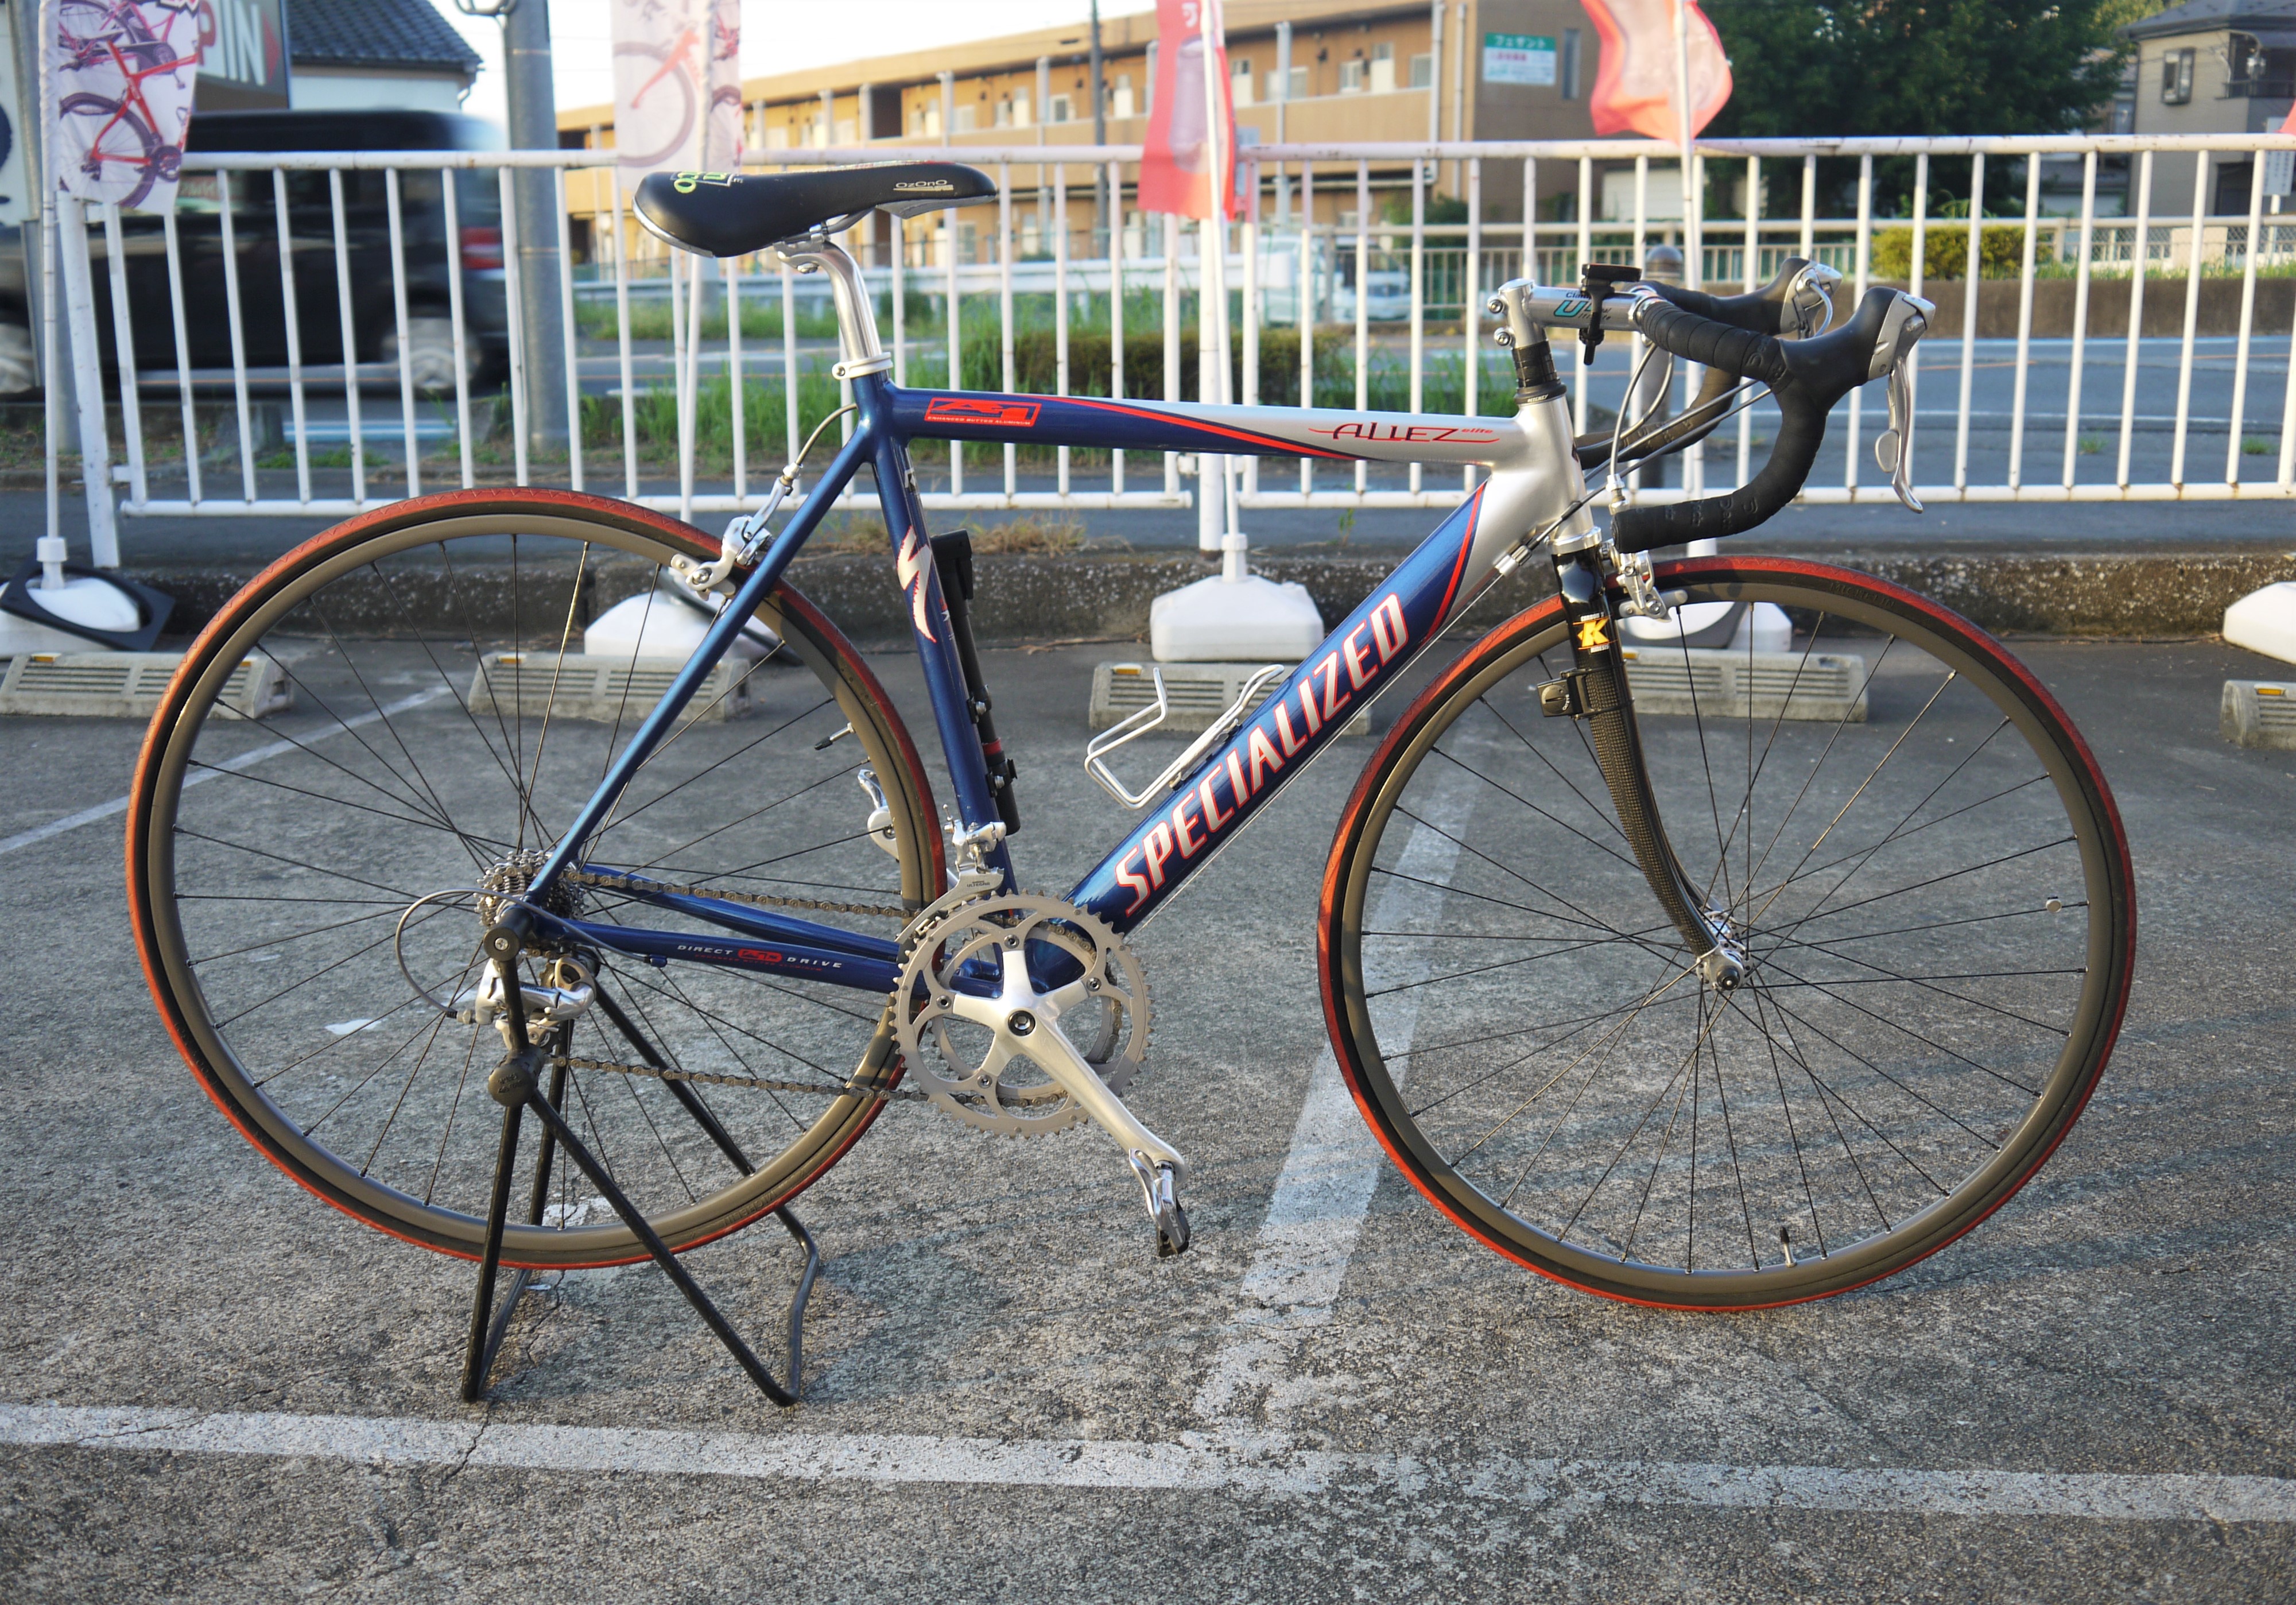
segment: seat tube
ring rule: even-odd
[[[908,618],[964,827],[972,831],[1001,819],[972,713],[964,677],[911,467],[907,440],[889,428],[890,387],[881,374],[866,374],[855,379],[855,396],[875,438],[874,468],[880,499]],[[989,858],[1013,884],[1009,854],[1000,843]]]

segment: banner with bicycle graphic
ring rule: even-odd
[[[173,208],[199,69],[205,54],[219,42],[217,11],[207,0],[55,0],[43,11],[53,112],[46,120],[55,143],[51,160],[62,192],[84,200],[161,211]],[[256,37],[266,63],[283,55],[284,43],[275,29],[265,27]]]

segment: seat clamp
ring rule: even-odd
[[[850,362],[841,361],[833,365],[831,375],[835,379],[841,381],[868,374],[885,372],[892,367],[892,360],[890,355],[881,354],[874,356]]]

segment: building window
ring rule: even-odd
[[[2187,48],[2163,53],[2161,98],[2162,104],[2183,105],[2191,102],[2196,49]]]
[[[1063,94],[1051,96],[1048,104],[1048,121],[1057,124],[1066,123],[1073,119],[1072,102],[1070,96]]]
[[[914,126],[922,136],[938,139],[941,135],[941,109],[937,100],[925,104],[917,114]]]
[[[971,104],[961,104],[955,108],[954,121],[954,132],[965,133],[974,131],[977,126],[977,106]]]
[[[789,130],[785,126],[769,125],[764,130],[764,147],[768,150],[785,149],[789,146]]]
[[[857,120],[850,119],[838,119],[834,125],[834,143],[840,147],[854,145],[858,140],[858,132]]]
[[[1111,102],[1110,115],[1118,119],[1129,119],[1136,115],[1134,98],[1134,86],[1129,73],[1121,73],[1115,78],[1111,97]]]
[[[1435,59],[1432,53],[1415,54],[1409,60],[1409,86],[1414,89],[1426,89],[1433,86],[1435,80]]]
[[[1370,68],[1369,88],[1373,94],[1392,93],[1396,88],[1395,66],[1392,43],[1381,43],[1374,45]]]
[[[1562,98],[1567,101],[1578,99],[1580,84],[1580,29],[1565,29],[1562,35],[1558,78]]]
[[[1343,94],[1359,93],[1365,88],[1366,65],[1361,59],[1341,62],[1340,77],[1340,91]]]
[[[1272,70],[1267,76],[1267,93],[1270,100],[1298,100],[1308,97],[1308,70],[1302,66],[1290,69],[1288,86],[1283,81],[1284,75]]]
[[[1254,82],[1251,59],[1246,57],[1231,58],[1231,101],[1234,106],[1248,106],[1254,103]]]
[[[1029,94],[1023,92],[1016,94],[1011,98],[1012,118],[1013,126],[1024,128],[1032,125],[1033,101]]]

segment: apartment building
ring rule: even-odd
[[[1587,100],[1597,66],[1598,41],[1576,0],[1229,0],[1225,19],[1239,144],[1593,138]],[[1095,135],[1085,4],[1076,25],[746,80],[742,90],[751,159],[797,148],[965,151],[1013,145],[1038,147],[1055,164],[1062,147],[1091,144]],[[1156,16],[1142,11],[1102,21],[1104,141],[1120,145],[1144,141],[1156,70]],[[1015,217],[1023,255],[1046,249],[1051,185],[1065,187],[1073,250],[1089,251],[1095,175],[1087,166],[1029,164],[1012,176],[1029,202]],[[1353,163],[1321,165],[1307,203],[1320,224],[1352,224],[1360,208]],[[1480,176],[1484,217],[1496,222],[1522,217],[1521,164],[1485,160]],[[610,146],[614,141],[611,104],[561,111],[562,140],[570,146]],[[1558,162],[1538,175],[1543,216],[1573,216],[1578,176]],[[1374,214],[1408,204],[1409,163],[1382,160],[1371,169]],[[1290,221],[1303,203],[1296,174],[1262,173],[1261,217]],[[603,178],[568,186],[579,228],[609,204]],[[1152,235],[1156,224],[1137,215],[1126,168],[1120,211],[1129,246]],[[1431,192],[1463,199],[1469,176],[1454,161],[1433,172]]]
[[[2144,134],[2262,133],[2277,128],[2296,104],[2296,0],[2190,0],[2123,28],[2136,49],[2128,88],[2116,110],[2114,131]],[[2244,215],[2249,209],[2253,160],[2243,152],[2213,156],[2204,205],[2211,214]],[[2194,167],[2189,158],[2178,157],[2157,160],[2152,201],[2156,217],[2186,214],[2194,203]]]

